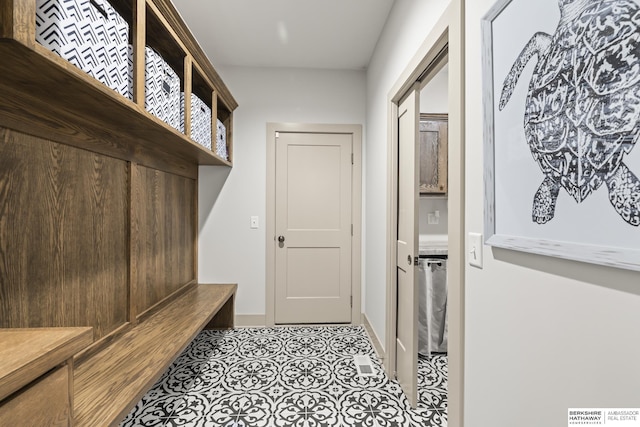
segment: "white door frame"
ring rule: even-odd
[[[448,421],[450,426],[463,427],[464,367],[464,265],[465,260],[464,191],[464,5],[463,0],[452,0],[450,4],[400,76],[388,94],[388,163],[387,220],[386,336],[386,349],[385,368],[389,375],[393,375],[396,363],[397,280],[396,273],[397,206],[398,116],[398,104],[404,95],[433,63],[443,48],[448,45],[449,76],[448,89],[449,96],[448,209],[448,243],[448,334]]]
[[[275,263],[276,237],[275,233],[276,207],[275,201],[276,181],[276,132],[317,133],[336,133],[352,135],[354,160],[352,170],[352,217],[353,231],[352,248],[351,289],[353,298],[351,324],[361,324],[361,275],[362,267],[361,263],[362,195],[362,125],[356,125],[279,123],[267,123],[266,205],[266,305],[265,309],[266,317],[265,322],[266,326],[275,326]]]

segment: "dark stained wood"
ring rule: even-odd
[[[211,320],[203,329],[231,329],[234,327],[235,319],[235,294],[223,305],[215,316]]]
[[[77,426],[116,425],[131,409],[189,343],[235,293],[237,285],[198,285],[191,288],[159,311],[138,325],[101,352],[92,356],[90,360],[75,368],[75,414]]]
[[[229,115],[226,120],[222,121],[226,128],[227,138],[228,161],[231,163],[233,162],[233,126],[233,115]]]
[[[196,283],[198,280],[198,261],[199,257],[198,250],[199,226],[200,223],[199,218],[199,181],[197,178],[195,181],[195,196],[193,200],[194,223],[192,239],[193,243],[193,256],[192,273],[194,278],[196,278]]]
[[[122,336],[130,331],[133,327],[132,323],[128,322],[113,331],[109,334],[104,336],[99,340],[95,341],[84,349],[80,351],[75,355],[74,360],[75,364],[80,364],[89,359],[93,355],[101,351]]]
[[[61,349],[50,347],[38,358],[14,349],[0,338],[0,392],[14,405],[19,418],[3,418],[5,405],[0,410],[0,425],[18,425],[26,419],[40,426],[58,420],[64,425],[73,424],[73,407],[79,408],[80,425],[113,425],[128,411],[202,327],[233,327],[235,285],[197,285],[197,187],[198,165],[232,165],[144,110],[144,45],[149,44],[164,56],[183,80],[182,87],[188,100],[192,86],[228,126],[228,141],[231,146],[231,117],[237,105],[169,0],[111,0],[132,28],[130,39],[135,51],[134,101],[125,98],[35,42],[35,0],[0,0],[0,328],[26,328],[68,326],[92,326],[73,344],[74,360],[67,353],[66,372],[49,370],[61,364]],[[6,359],[22,362],[19,381],[4,372]],[[26,339],[31,352],[39,347]],[[219,310],[220,319],[211,320]]]
[[[0,401],[12,394],[55,367],[63,363],[92,342],[93,336],[91,328],[85,327],[83,328],[50,328],[14,329],[0,329]]]
[[[448,114],[428,114],[422,113],[420,116],[419,134],[420,142],[420,155],[419,186],[420,194],[447,194],[448,168],[448,162],[447,158],[448,148]]]
[[[152,3],[147,3],[146,18],[146,44],[159,53],[162,57],[180,77],[181,87],[184,88],[184,59],[186,55],[184,46],[175,34],[167,22]]]
[[[128,236],[127,163],[122,161],[0,128],[0,257],[3,261],[0,265],[0,327],[28,327],[93,326],[97,340],[126,322],[128,273]]]
[[[66,367],[67,385],[68,383],[67,392],[69,405],[69,409],[70,417],[69,427],[75,427],[75,421],[73,412],[74,410],[74,363],[74,359],[72,358],[67,359]]]
[[[135,186],[132,190],[132,233],[136,238],[132,260],[135,265],[136,277],[132,277],[132,287],[135,291],[133,297],[136,304],[136,313],[139,315],[196,278],[193,271],[194,259],[194,230],[196,226],[194,209],[196,194],[195,181],[190,179],[144,167],[133,165],[132,170],[132,182]]]
[[[130,203],[129,218],[129,273],[128,314],[127,318],[132,327],[137,324],[138,308],[138,304],[136,298],[138,294],[137,287],[138,286],[139,264],[138,260],[140,255],[138,249],[141,245],[140,236],[140,220],[138,208],[139,204],[133,201],[138,200],[144,195],[142,193],[143,189],[140,180],[139,165],[135,163],[130,163],[129,174],[129,186],[128,190]]]
[[[204,72],[212,82],[226,108],[230,111],[236,110],[238,105],[229,90],[213,67],[209,60],[197,41],[193,36],[170,0],[150,0],[157,8],[164,17],[191,54],[196,62],[201,66]]]
[[[194,287],[198,285],[195,280],[189,282],[172,293],[166,297],[143,312],[138,315],[137,319],[136,319],[138,323],[142,322],[151,317],[160,311],[164,308],[174,300],[179,297],[183,294],[190,291]]]
[[[69,398],[69,367],[65,365],[48,374],[20,392],[0,403],[0,426],[20,426],[67,427],[73,425],[72,407]]]
[[[13,39],[27,46],[32,47],[35,43],[35,14],[36,4],[35,0],[0,0],[0,39],[5,38]]]
[[[139,1],[135,1],[135,9],[133,9],[133,26],[132,30],[133,46],[133,71],[132,76],[133,80],[132,84],[133,90],[133,100],[140,108],[144,108],[145,104],[145,67],[146,23],[146,7],[145,2]],[[131,4],[130,1],[125,3]]]
[[[193,67],[192,70],[192,94],[195,94],[199,98],[210,108],[212,108],[212,93],[213,91],[212,86],[206,77],[201,69],[196,62],[192,62]],[[215,121],[211,124],[215,123]]]
[[[197,165],[232,165],[149,113],[140,106],[125,98],[58,56],[37,44],[34,51],[14,42],[1,42],[0,50],[0,125],[92,151],[131,161],[159,169],[192,177],[197,173]]]
[[[192,61],[192,57],[190,56],[185,57],[184,66],[185,85],[184,90],[184,108],[183,113],[184,125],[184,129],[185,135],[191,135],[191,98],[192,90],[191,90],[193,82],[192,80],[193,76],[192,69],[193,71]]]
[[[212,126],[212,139],[211,146],[213,151],[216,151],[217,147],[217,131],[218,109],[218,98],[217,93],[215,89],[211,92],[212,106],[211,104]]]

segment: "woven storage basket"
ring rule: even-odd
[[[129,25],[106,0],[36,0],[36,41],[124,96],[129,96],[128,43]]]

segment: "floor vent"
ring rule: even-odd
[[[369,356],[365,355],[354,355],[354,362],[359,376],[364,377],[371,376],[375,376],[375,370]]]

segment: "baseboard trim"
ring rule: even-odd
[[[265,327],[266,323],[266,315],[262,314],[235,314],[235,327]]]
[[[370,322],[365,313],[362,313],[362,319],[361,323],[365,328],[366,332],[367,332],[376,352],[379,359],[384,364],[386,357],[386,353],[378,337],[372,327]]]

